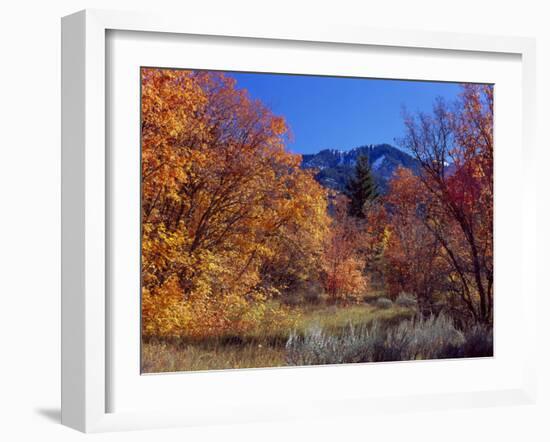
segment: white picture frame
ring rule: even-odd
[[[534,269],[535,243],[535,181],[534,172],[535,40],[525,38],[347,28],[342,26],[305,25],[301,26],[245,22],[218,22],[196,18],[187,22],[175,17],[136,13],[87,10],[62,18],[62,346],[62,424],[86,432],[281,419],[288,417],[314,417],[338,414],[366,414],[375,410],[390,411],[533,403],[536,391],[534,339],[526,340],[521,362],[523,373],[521,384],[509,388],[467,391],[459,393],[432,392],[424,395],[392,395],[377,397],[329,397],[325,400],[318,400],[310,408],[276,406],[260,409],[250,400],[238,404],[240,413],[208,413],[199,407],[194,414],[184,410],[130,411],[110,411],[108,401],[110,389],[109,367],[113,357],[107,336],[107,326],[112,321],[106,289],[108,282],[107,255],[111,232],[108,228],[107,141],[106,127],[108,86],[106,81],[107,33],[111,31],[135,31],[177,35],[232,37],[290,42],[333,43],[344,45],[447,51],[463,51],[479,54],[511,54],[521,57],[521,150],[523,180],[521,191],[521,298],[523,306],[535,305]],[[530,309],[521,320],[527,336],[535,336],[535,312]],[[289,368],[285,377],[294,376]]]

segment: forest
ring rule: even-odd
[[[464,84],[457,101],[434,100],[432,112],[403,113],[404,136],[398,140],[399,148],[413,157],[416,168],[397,167],[384,189],[377,184],[368,156],[359,154],[353,166],[353,173],[340,190],[322,185],[317,178],[320,169],[302,167],[302,156],[287,150],[290,129],[285,119],[237,85],[236,79],[221,72],[149,68],[141,68],[141,231],[142,241],[141,296],[142,372],[147,373],[493,356],[493,86]]]

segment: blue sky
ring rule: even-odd
[[[295,153],[315,153],[325,148],[348,150],[361,145],[385,143],[395,144],[395,139],[403,135],[402,109],[404,105],[410,112],[423,111],[431,111],[434,100],[439,96],[451,100],[455,99],[460,91],[460,86],[456,83],[447,83],[373,79],[245,73],[227,73],[237,80],[237,88],[247,88],[251,97],[262,100],[275,114],[284,116],[291,129],[294,139],[289,144],[289,150]]]

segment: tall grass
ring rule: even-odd
[[[291,335],[305,336],[312,327],[319,325],[325,333],[337,337],[346,336],[351,328],[365,327],[376,322],[385,326],[396,325],[414,314],[413,310],[395,306],[385,309],[365,304],[346,306],[303,306],[292,309],[289,313],[294,316],[295,327],[291,329],[270,324],[268,325],[260,324],[257,328],[249,330],[238,335],[227,333],[202,338],[158,339],[146,339],[142,344],[142,373],[207,370],[234,368],[269,367],[286,365],[286,353],[285,346]]]
[[[149,339],[142,343],[142,372],[149,373],[225,369],[272,367],[291,365],[314,365],[347,363],[491,356],[493,349],[492,332],[480,326],[474,326],[465,331],[457,329],[450,318],[444,315],[434,316],[424,319],[415,316],[417,310],[402,305],[396,301],[392,306],[380,307],[373,303],[345,306],[308,305],[292,309],[295,326],[292,330],[271,324],[260,326],[239,335],[226,334],[200,339]]]
[[[230,345],[221,344],[213,346],[191,345],[178,345],[173,343],[157,342],[151,342],[142,344],[142,358],[141,369],[143,373],[151,373],[208,370],[269,367],[285,366],[284,347],[268,346],[260,344]]]

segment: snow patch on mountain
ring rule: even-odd
[[[323,186],[340,191],[345,189],[346,184],[353,175],[358,156],[367,156],[372,160],[371,167],[380,190],[383,192],[397,167],[409,168],[416,173],[419,167],[418,162],[409,154],[389,144],[381,144],[377,145],[365,145],[345,151],[331,148],[322,150],[315,154],[302,154],[302,168],[307,169],[313,168],[317,170],[315,177]]]
[[[382,155],[372,163],[371,167],[374,169],[379,169],[384,161],[386,157],[385,155]]]

